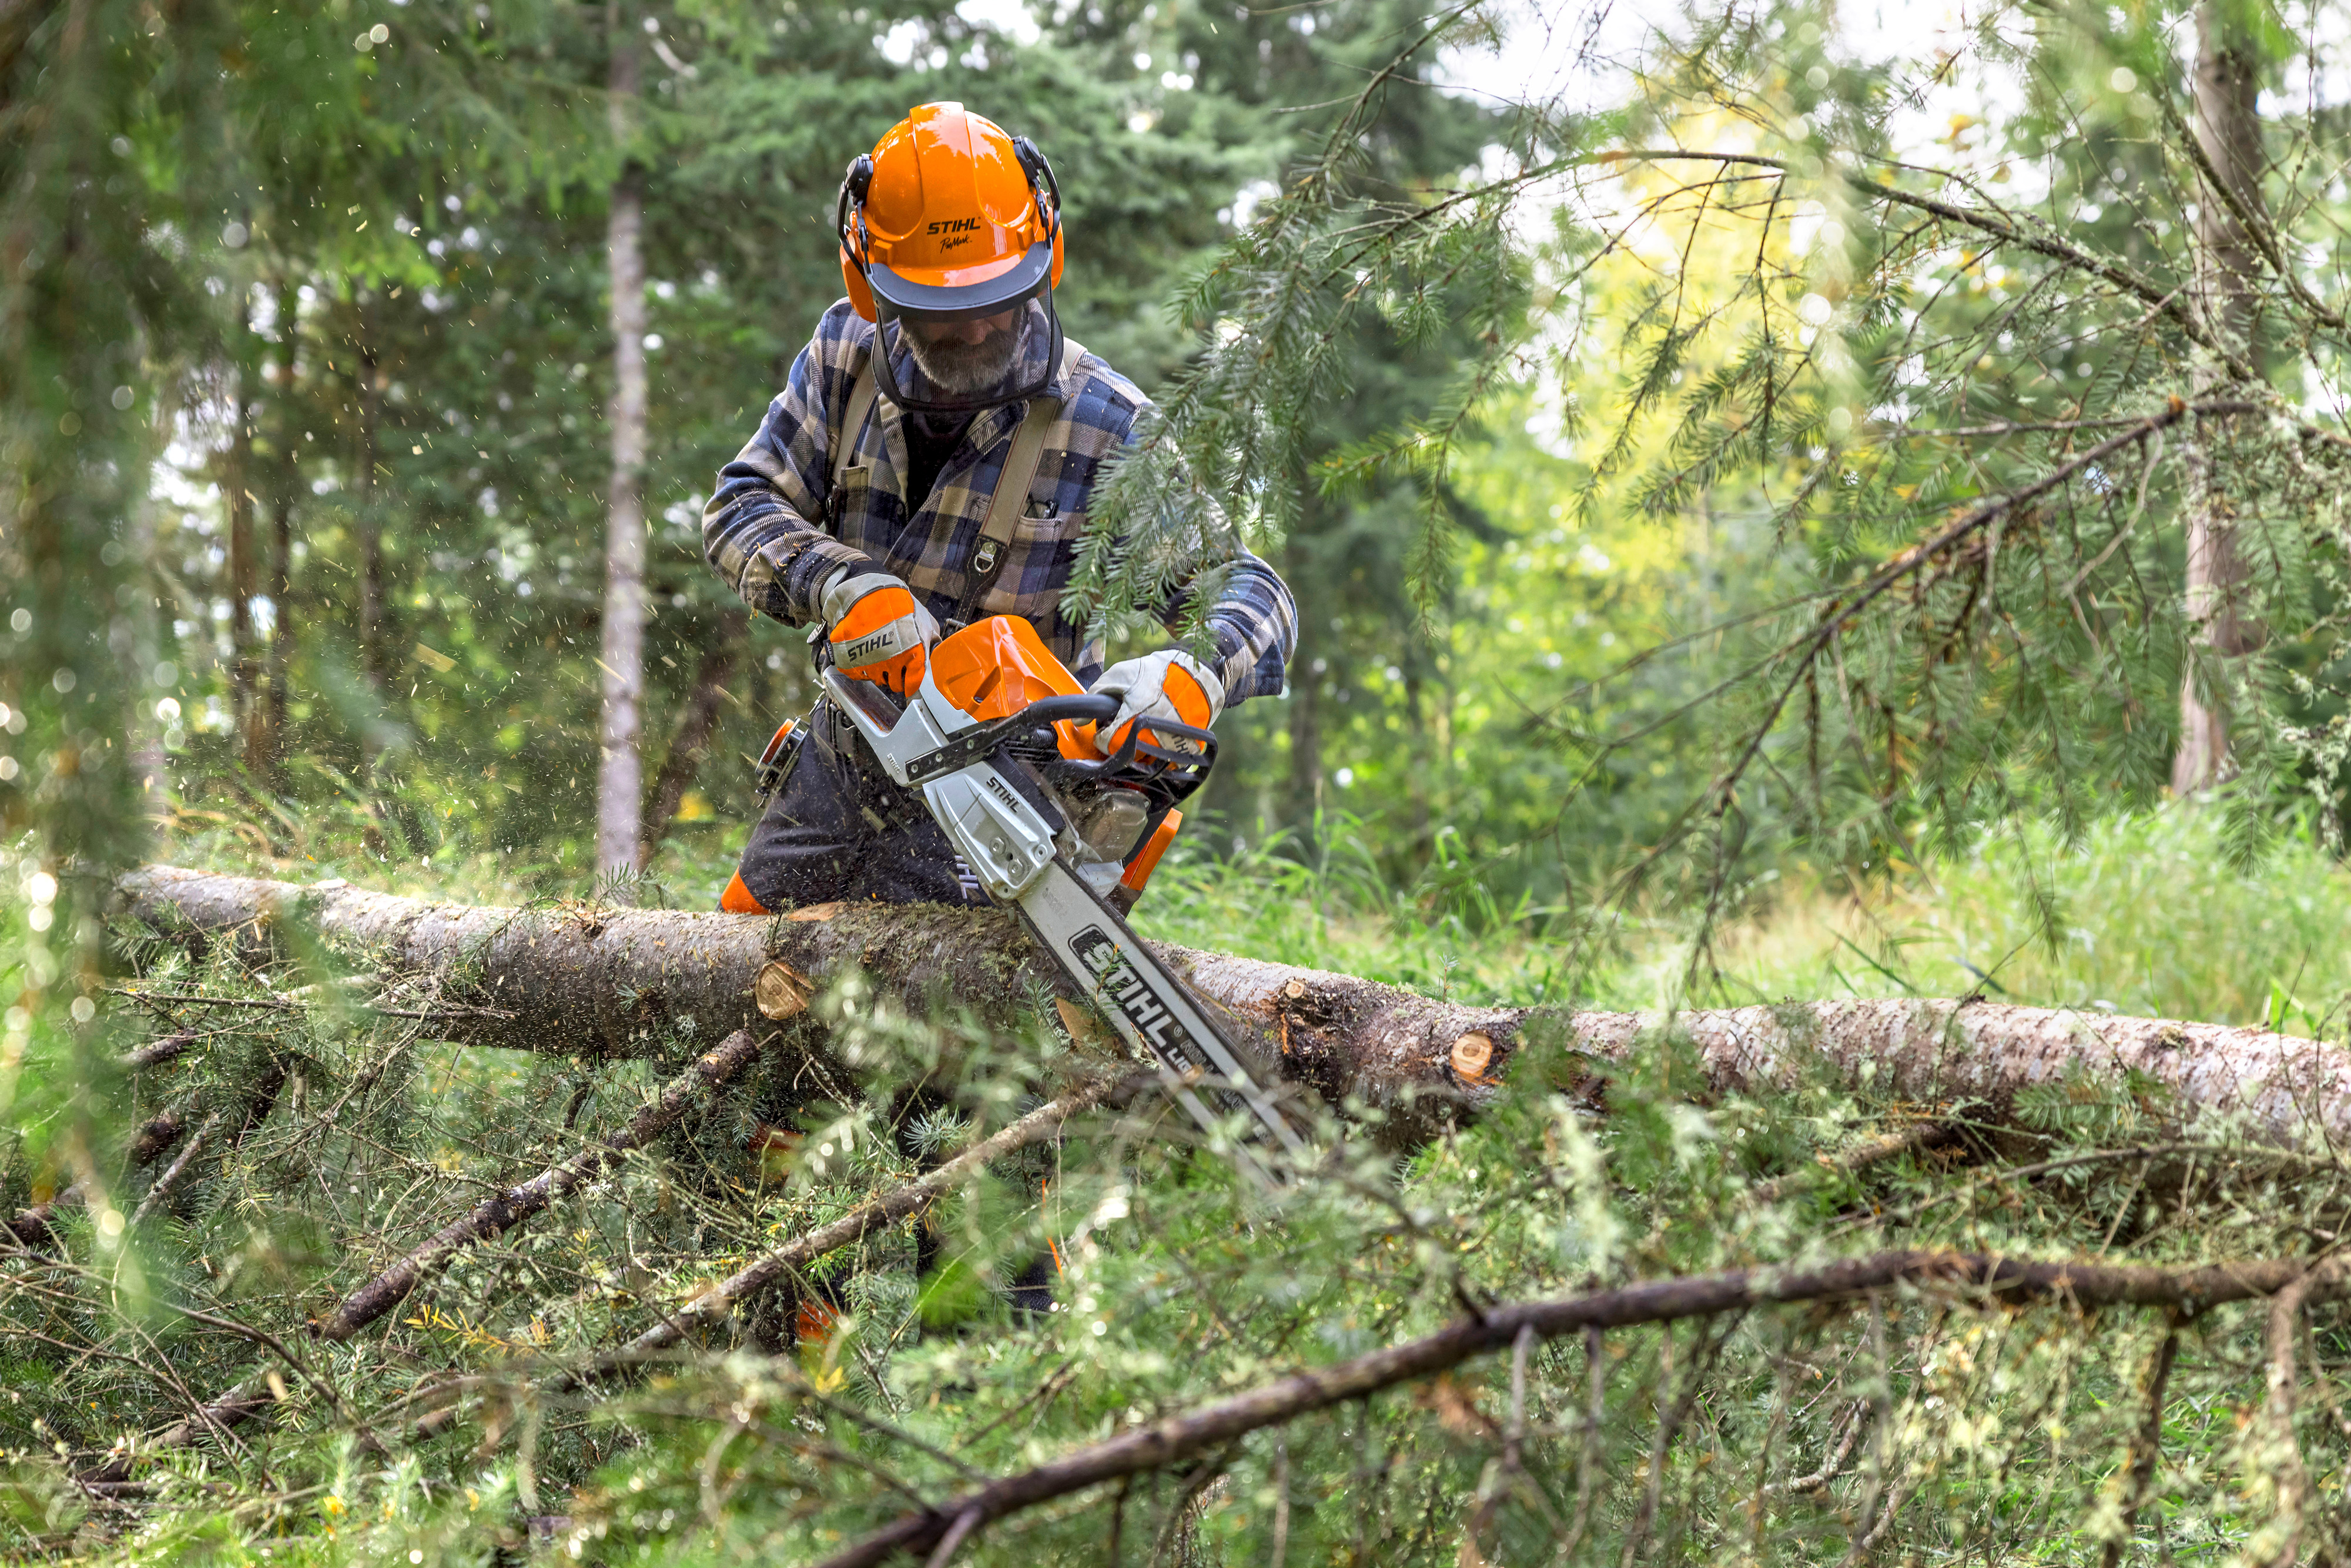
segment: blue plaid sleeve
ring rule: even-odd
[[[1297,608],[1289,588],[1268,563],[1244,549],[1229,566],[1220,591],[1205,618],[1217,654],[1213,667],[1224,684],[1228,708],[1251,696],[1280,695],[1286,691],[1286,670],[1297,642]]]
[[[870,557],[825,531],[833,433],[841,422],[864,349],[864,337],[846,299],[830,308],[793,366],[785,389],[771,402],[758,431],[735,459],[725,466],[703,517],[705,558],[750,608],[789,623],[803,623],[818,617],[817,591],[838,567],[870,567]]]

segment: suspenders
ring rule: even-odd
[[[957,624],[967,624],[977,616],[981,601],[1000,575],[1017,524],[1029,499],[1049,431],[1061,412],[1061,399],[1041,393],[1031,400],[1025,418],[1017,431],[989,504],[967,575],[967,584],[953,621]],[[854,383],[833,455],[831,504],[837,528],[842,479],[879,394],[870,356]],[[1065,337],[1060,379],[1066,384],[1085,351],[1079,343]]]

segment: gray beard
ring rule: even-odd
[[[936,389],[951,396],[968,396],[998,389],[1009,377],[1028,325],[1024,317],[1009,330],[993,333],[977,344],[953,341],[928,343],[902,327],[901,334],[916,366]]]

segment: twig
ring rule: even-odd
[[[1924,1120],[1901,1132],[1887,1134],[1838,1155],[1821,1155],[1813,1167],[1791,1171],[1751,1188],[1749,1201],[1759,1204],[1770,1204],[1824,1176],[1854,1175],[1917,1150],[1941,1143],[1951,1134],[1951,1128],[1941,1120]]]
[[[2270,1296],[2299,1280],[2311,1299],[2332,1298],[2342,1290],[2338,1270],[2312,1271],[2304,1259],[2252,1260],[2183,1268],[2111,1265],[2084,1260],[2032,1261],[1987,1254],[1896,1249],[1802,1270],[1750,1269],[1663,1280],[1559,1299],[1499,1305],[1426,1336],[1330,1365],[1311,1368],[1184,1414],[1172,1416],[997,1481],[936,1509],[905,1515],[824,1562],[820,1568],[875,1568],[896,1552],[931,1550],[953,1524],[976,1509],[987,1523],[1110,1480],[1165,1467],[1254,1431],[1427,1376],[1513,1343],[1523,1328],[1546,1339],[1582,1330],[1671,1322],[1771,1304],[1844,1300],[1904,1284],[1980,1293],[2005,1304],[2053,1297],[2078,1307],[2167,1306],[2199,1312],[2220,1303]]]
[[[644,1332],[615,1355],[609,1364],[625,1364],[678,1343],[687,1332],[724,1318],[739,1301],[769,1286],[793,1270],[890,1224],[926,1204],[987,1163],[1051,1135],[1068,1117],[1104,1101],[1118,1092],[1157,1081],[1147,1074],[1099,1079],[1030,1113],[918,1179],[872,1199],[835,1220],[783,1244],[679,1307],[668,1320]]]
[[[196,1156],[202,1150],[208,1137],[223,1120],[222,1113],[214,1113],[186,1140],[179,1154],[144,1195],[130,1219],[130,1227],[135,1229],[167,1199],[193,1167]]]
[[[1761,1489],[1764,1495],[1812,1492],[1825,1487],[1841,1473],[1867,1423],[1863,1419],[1871,1407],[1866,1398],[1854,1400],[1832,1428],[1833,1449],[1825,1454],[1818,1469],[1806,1475],[1768,1484]]]

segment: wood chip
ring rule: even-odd
[[[1115,1034],[1087,1009],[1066,998],[1055,998],[1055,1007],[1065,1029],[1074,1042],[1081,1046],[1091,1046],[1111,1051],[1121,1050],[1121,1042]]]
[[[844,902],[833,901],[801,907],[789,913],[782,918],[793,922],[819,922],[829,921],[842,913],[848,907]]]
[[[1306,988],[1303,982],[1298,979],[1290,979],[1283,988],[1284,995],[1294,999],[1303,997],[1306,991]]]

